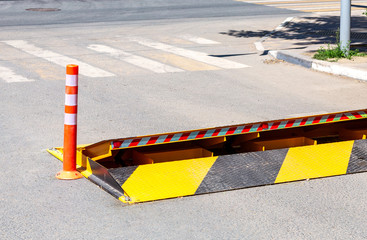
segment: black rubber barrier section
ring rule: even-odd
[[[124,184],[124,183],[132,174],[137,168],[139,166],[130,166],[126,167],[116,168],[110,169],[108,170],[112,177],[119,183],[120,187]]]
[[[198,188],[195,194],[209,193],[257,186],[263,185],[274,184],[277,176],[288,151],[288,149],[281,149],[277,150],[271,150],[263,152],[257,152],[219,156],[218,158],[211,168]]]
[[[347,172],[347,174],[351,173],[355,173],[367,171],[367,140],[358,140],[354,142],[354,144],[352,150],[348,167]]]

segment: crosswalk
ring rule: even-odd
[[[110,56],[129,63],[139,67],[144,68],[153,72],[158,73],[178,72],[182,72],[184,70],[177,68],[173,67],[147,58],[135,55],[132,54],[124,51],[107,46],[98,44],[92,44],[88,46],[88,48],[97,52],[108,54]]]
[[[285,9],[306,12],[335,12],[340,11],[340,0],[288,0],[290,1],[284,0],[235,0],[237,1],[256,4]],[[353,0],[351,8],[353,10],[363,10],[367,8],[367,0]]]
[[[30,79],[23,76],[17,74],[11,69],[6,67],[0,66],[0,70],[1,76],[0,76],[4,81],[8,83],[23,82],[31,82],[35,81],[34,79]]]
[[[47,60],[63,67],[70,63],[73,63],[79,65],[81,69],[85,69],[82,74],[89,77],[107,77],[114,76],[114,74],[110,73],[98,68],[77,60],[73,58],[62,55],[58,53],[53,52],[49,50],[42,49],[38,47],[23,40],[10,40],[8,41],[3,41],[3,43],[7,44],[13,47],[21,50],[31,55]]]
[[[242,64],[231,61],[225,59],[217,58],[210,56],[206,53],[189,50],[181,48],[158,42],[152,41],[147,39],[139,38],[131,38],[131,40],[140,44],[148,47],[153,48],[178,55],[184,57],[192,59],[197,61],[216,66],[222,68],[227,69],[244,68],[249,66]]]
[[[211,55],[202,51],[192,50],[192,44],[190,47],[180,46],[175,46],[174,42],[170,44],[152,39],[139,37],[130,37],[123,40],[124,42],[118,44],[107,41],[77,43],[74,47],[87,54],[76,54],[64,53],[62,46],[57,48],[55,45],[63,46],[64,43],[57,43],[51,46],[40,43],[36,41],[13,39],[0,41],[0,46],[3,51],[10,50],[19,52],[25,58],[32,58],[32,60],[55,65],[60,68],[65,68],[66,65],[71,63],[79,65],[80,69],[80,75],[93,78],[102,78],[118,76],[119,72],[114,70],[114,66],[108,66],[109,62],[115,65],[117,60],[119,66],[125,65],[125,68],[136,68],[136,71],[146,71],[157,74],[172,73],[178,73],[190,71],[216,70],[225,69],[238,69],[251,67],[245,64],[222,58]],[[17,66],[16,59],[3,59],[0,55],[0,80],[7,83],[28,82],[32,82],[37,81],[37,73],[24,74],[24,72],[32,72],[32,69],[24,69],[26,64]],[[180,35],[178,37],[197,46],[222,46],[220,42],[192,35]],[[126,42],[137,45],[149,50],[141,51],[134,49],[124,49]],[[101,66],[99,58],[108,59],[103,61]],[[64,41],[62,38],[56,41]],[[11,60],[12,64],[6,64]]]

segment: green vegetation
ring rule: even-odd
[[[315,59],[322,60],[328,60],[337,61],[341,58],[346,58],[350,60],[354,56],[363,56],[367,55],[364,53],[360,53],[358,49],[353,50],[349,50],[349,54],[347,55],[346,56],[345,51],[342,50],[339,43],[338,43],[336,47],[330,47],[332,46],[328,45],[327,49],[320,47],[320,49],[318,49],[316,54],[312,57]]]
[[[337,61],[341,58],[345,58],[351,60],[353,56],[366,56],[366,53],[360,53],[359,49],[352,50],[349,50],[349,54],[346,54],[346,49],[341,49],[339,38],[339,29],[336,33],[336,45],[335,47],[331,47],[329,43],[327,49],[323,48],[325,47],[319,47],[321,48],[317,50],[317,53],[312,57],[315,59],[322,60]],[[350,46],[346,47],[349,48],[349,47]]]

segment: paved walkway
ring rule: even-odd
[[[341,59],[336,62],[320,61],[312,58],[315,52],[322,47],[327,48],[328,44],[335,44],[340,21],[339,14],[321,15],[317,14],[304,17],[299,17],[289,18],[271,33],[267,34],[255,44],[258,50],[267,53],[278,59],[282,60],[308,68],[330,73],[367,81],[367,57],[356,57],[351,60]],[[362,14],[362,11],[352,13],[351,40],[351,49],[358,49],[362,52],[367,52],[367,16]]]

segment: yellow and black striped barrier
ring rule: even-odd
[[[367,171],[367,116],[365,110],[333,114],[308,117],[304,119],[319,119],[316,124],[286,128],[286,123],[282,129],[269,130],[269,126],[280,125],[287,122],[290,127],[301,120],[291,119],[250,124],[256,127],[256,131],[237,134],[220,135],[221,130],[213,137],[187,140],[188,137],[206,132],[214,133],[216,130],[209,129],[189,131],[181,134],[187,136],[185,141],[178,141],[164,143],[150,144],[144,139],[159,139],[159,135],[139,137],[135,138],[144,142],[144,146],[134,146],[123,148],[116,147],[113,143],[123,143],[126,139],[109,140],[86,146],[79,146],[77,153],[77,160],[78,170],[86,177],[120,200],[127,203],[134,203],[223,191],[331,176]],[[62,161],[62,147],[48,151]],[[227,132],[232,129],[232,134],[241,125],[218,128]],[[330,120],[330,116],[339,116],[338,121],[334,122]],[[164,136],[174,136],[179,133],[164,134]],[[349,120],[342,116],[355,116]],[[320,124],[321,119],[325,120]]]

